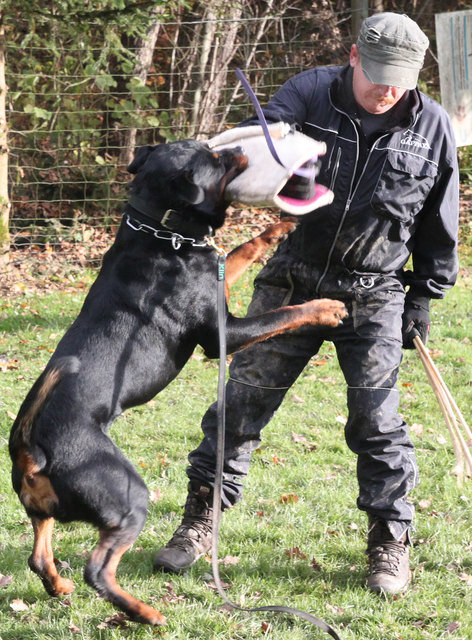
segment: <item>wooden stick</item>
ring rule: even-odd
[[[434,373],[445,392],[459,420],[463,427],[470,445],[472,445],[472,432],[465,420],[461,412],[448,388],[441,376],[441,375],[424,344],[419,336],[415,336],[413,341],[418,350],[423,353],[428,364]]]
[[[464,438],[457,420],[457,417],[464,430],[468,440],[472,445],[472,434],[451,394],[429,354],[424,344],[419,336],[415,336],[413,341],[419,355],[439,404],[447,425],[452,441],[457,462],[457,464],[453,471],[458,477],[460,483],[465,472],[468,477],[472,477],[472,456],[468,444]]]

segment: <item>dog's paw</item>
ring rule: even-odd
[[[343,318],[347,317],[348,312],[344,304],[338,300],[328,299],[320,299],[318,300],[313,300],[306,303],[310,317],[309,324],[318,325],[322,325],[336,327],[342,323]]]
[[[285,217],[284,219],[271,225],[261,233],[258,237],[262,240],[266,242],[268,246],[279,244],[285,240],[294,230],[298,223],[298,219],[294,217]]]

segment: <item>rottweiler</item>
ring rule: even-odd
[[[85,521],[99,528],[99,541],[87,561],[84,576],[87,583],[136,622],[164,625],[164,615],[124,591],[116,582],[116,571],[122,556],[135,541],[146,521],[149,491],[137,471],[107,434],[112,422],[126,409],[149,401],[179,373],[198,344],[210,358],[218,355],[216,272],[218,255],[208,238],[224,223],[227,205],[224,191],[229,182],[247,167],[247,158],[240,149],[212,152],[205,143],[190,140],[139,148],[128,170],[135,176],[130,185],[130,195],[116,239],[103,258],[102,266],[78,316],[60,342],[45,369],[26,396],[12,428],[9,445],[12,462],[12,484],[33,524],[34,544],[28,565],[41,579],[47,592],[53,596],[68,594],[75,588],[72,581],[58,575],[51,546],[54,522]],[[227,312],[226,328],[228,352],[234,352],[256,342],[306,323],[336,326],[345,314],[343,303],[326,299],[278,309],[256,317],[238,318]],[[281,221],[228,254],[226,273],[228,286],[269,246],[277,242],[291,230],[294,223]]]

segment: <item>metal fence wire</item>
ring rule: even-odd
[[[350,12],[336,12],[322,2],[316,11],[291,12],[288,1],[278,3],[279,13],[270,10],[273,2],[257,15],[201,20],[160,21],[159,15],[146,36],[127,41],[114,24],[87,23],[83,36],[71,37],[71,31],[59,22],[38,19],[34,34],[15,24],[15,37],[7,38],[6,73],[8,86],[9,164],[10,197],[12,205],[10,230],[13,247],[59,246],[64,242],[92,242],[94,229],[112,230],[116,225],[127,197],[126,185],[130,177],[125,170],[136,146],[191,137],[204,138],[234,125],[252,113],[252,108],[233,71],[238,66],[246,73],[262,104],[291,75],[316,64],[345,64],[351,43]],[[49,32],[48,48],[41,39],[41,32]]]

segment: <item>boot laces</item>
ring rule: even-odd
[[[406,545],[402,542],[393,541],[384,541],[371,548],[368,552],[369,562],[372,574],[379,573],[386,573],[396,577],[402,557],[406,550]]]
[[[172,538],[166,546],[178,547],[184,550],[190,549],[201,542],[206,541],[211,534],[212,530],[212,509],[208,504],[206,500],[201,498],[198,494],[191,493],[188,497],[184,510],[184,516],[181,524],[175,532]]]

